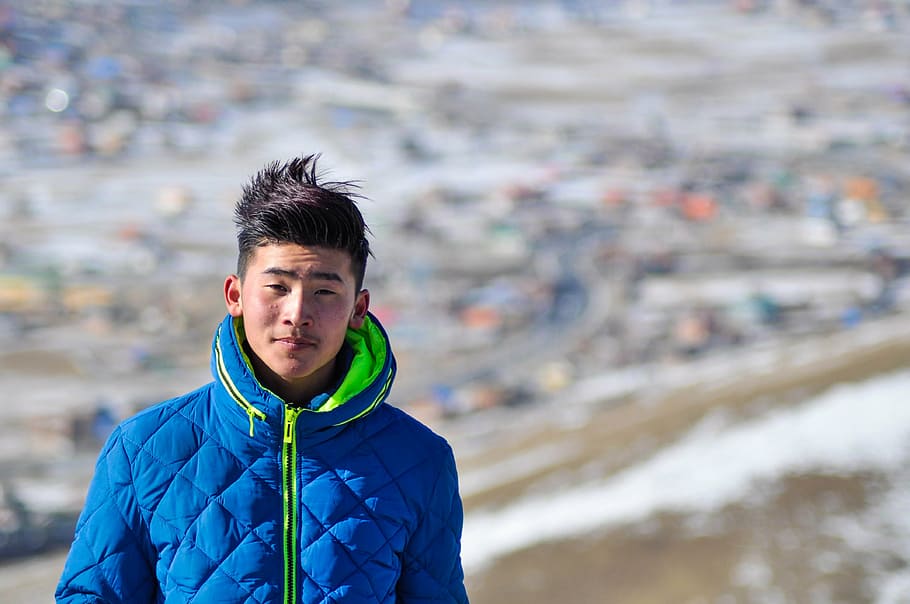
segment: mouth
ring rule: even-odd
[[[316,341],[308,338],[287,337],[281,338],[274,339],[276,343],[290,350],[301,350],[314,347],[318,344]]]

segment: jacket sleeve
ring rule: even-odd
[[[402,571],[397,590],[398,599],[402,604],[445,603],[467,604],[468,599],[464,585],[464,575],[460,558],[463,520],[463,509],[458,487],[457,471],[452,450],[447,445],[440,464],[430,469],[433,473],[429,503],[408,543],[404,555]]]
[[[56,593],[57,603],[142,603],[155,601],[157,588],[147,530],[141,514],[132,480],[132,472],[121,431],[117,429],[108,440],[99,457],[83,510],[77,523],[75,535]]]

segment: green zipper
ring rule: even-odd
[[[285,407],[285,417],[282,453],[284,527],[285,596],[284,604],[294,604],[296,600],[297,536],[297,457],[295,433],[296,420],[301,412],[302,408]]]

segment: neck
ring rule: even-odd
[[[336,359],[302,379],[292,382],[284,379],[273,371],[258,358],[246,344],[245,346],[247,354],[251,362],[253,371],[256,378],[261,384],[288,404],[293,405],[308,405],[313,398],[325,392],[334,382],[338,364]]]

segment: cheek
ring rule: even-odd
[[[350,322],[352,310],[343,305],[339,305],[332,308],[323,309],[317,318],[318,321],[327,328],[342,334],[342,338],[346,332]]]
[[[272,300],[254,299],[247,305],[247,314],[252,315],[257,322],[268,322],[273,320],[280,315],[280,305],[276,302]]]

